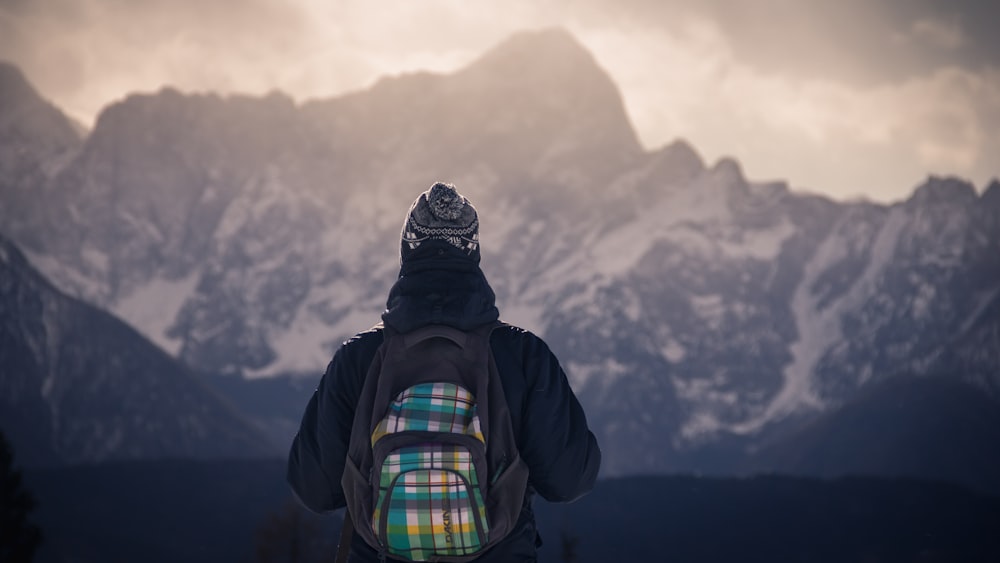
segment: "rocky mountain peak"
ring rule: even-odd
[[[275,92],[262,97],[239,95],[223,97],[213,93],[184,93],[169,87],[152,94],[134,94],[104,109],[99,116],[91,139],[92,143],[100,144],[110,138],[115,139],[122,149],[172,146],[174,150],[184,147],[196,157],[200,154],[205,161],[221,156],[219,151],[230,151],[237,154],[246,153],[247,160],[254,161],[287,140],[281,134],[293,129],[297,119],[295,103],[286,95]]]
[[[480,97],[491,100],[495,110],[508,119],[548,133],[569,132],[582,144],[593,143],[605,151],[638,153],[642,150],[626,113],[619,91],[608,74],[598,63],[590,52],[562,27],[517,33],[488,52],[454,77],[456,83],[478,91]]]
[[[665,184],[688,181],[706,170],[704,161],[689,143],[681,139],[678,139],[652,153],[653,169],[650,176],[660,182]]]
[[[513,67],[527,74],[549,70],[553,70],[553,63],[557,62],[568,73],[590,74],[595,73],[603,74],[590,52],[570,33],[563,28],[554,27],[537,30],[519,32],[511,36],[483,55],[472,65],[503,73]]]
[[[1000,180],[994,178],[984,191],[981,199],[985,206],[1000,209]]]
[[[19,68],[12,64],[4,61],[0,61],[0,107],[8,108],[18,105],[24,101],[32,101],[38,98],[38,95],[30,85]]]
[[[731,157],[722,157],[710,168],[709,173],[714,180],[714,184],[725,189],[726,193],[744,193],[747,188],[747,182],[742,167],[738,161]]]
[[[43,149],[58,150],[78,145],[81,139],[77,128],[69,118],[43,98],[28,81],[18,67],[0,60],[0,136],[23,143],[31,143]]]
[[[305,119],[323,140],[324,144],[352,161],[373,153],[391,155],[397,169],[411,168],[427,172],[427,182],[440,179],[443,170],[450,178],[472,166],[485,166],[494,170],[517,170],[522,177],[510,190],[525,185],[524,178],[548,178],[542,183],[572,185],[575,193],[593,193],[606,184],[617,171],[639,160],[645,154],[631,125],[618,89],[593,56],[564,29],[551,29],[516,34],[454,74],[410,73],[382,79],[371,88],[336,98],[309,102],[302,107]]]
[[[953,177],[946,177],[930,176],[924,183],[917,188],[908,203],[919,206],[947,204],[945,205],[966,205],[974,203],[977,199],[976,190],[972,184],[964,180]]]
[[[28,245],[37,246],[40,237],[33,220],[46,216],[52,203],[44,192],[45,186],[77,153],[81,145],[81,129],[59,110],[40,96],[17,67],[0,61],[0,159],[0,222],[6,235],[18,238]]]

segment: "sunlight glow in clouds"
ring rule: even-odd
[[[946,22],[932,19],[920,19],[913,23],[911,30],[911,35],[919,40],[927,40],[947,50],[954,50],[960,48],[964,41],[961,29],[957,21],[950,21]],[[896,38],[903,41],[908,39],[906,35],[897,35]]]
[[[977,66],[963,64],[957,56],[978,44],[966,33],[974,18],[926,12],[882,22],[891,11],[860,13],[869,5],[890,6],[893,2],[844,3],[857,17],[859,36],[821,40],[832,8],[827,5],[814,13],[783,0],[755,0],[739,7],[773,11],[773,17],[730,18],[725,3],[675,0],[666,3],[550,0],[545,2],[430,0],[416,2],[400,0],[223,0],[204,4],[190,0],[150,0],[134,3],[117,0],[0,0],[0,57],[19,65],[40,92],[69,114],[90,125],[100,109],[132,92],[150,92],[168,84],[183,90],[262,95],[277,88],[300,100],[328,97],[369,86],[380,76],[421,69],[450,73],[518,30],[560,25],[574,33],[620,86],[632,123],[650,150],[679,138],[687,139],[710,162],[727,155],[738,159],[751,179],[787,179],[793,188],[829,194],[836,198],[864,196],[885,202],[904,198],[929,174],[957,174],[981,187],[1000,172],[1000,63],[995,58]],[[879,45],[877,33],[903,53],[931,53],[935,61],[904,68],[894,60],[880,61],[880,52],[850,52],[851,43]],[[810,62],[810,55],[817,61],[845,60],[882,80],[858,82],[831,65],[828,73]],[[753,53],[768,40],[776,43],[763,53],[780,53],[776,60],[764,60]]]
[[[880,198],[902,196],[928,172],[968,175],[982,186],[995,171],[997,152],[985,152],[983,146],[999,147],[995,131],[986,130],[981,116],[1000,117],[1000,77],[996,71],[978,75],[956,68],[946,68],[905,82],[864,88],[829,80],[801,79],[758,71],[740,61],[722,33],[708,20],[694,20],[684,25],[681,35],[669,35],[656,30],[626,33],[617,30],[579,31],[580,36],[619,82],[637,130],[647,146],[662,145],[676,135],[690,140],[710,160],[726,154],[739,158],[752,178],[795,178],[801,187],[840,196],[864,193]],[[881,194],[871,189],[880,185],[888,189]]]

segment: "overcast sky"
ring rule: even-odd
[[[929,174],[954,174],[973,181],[981,190],[1000,168],[1000,0],[533,0],[0,0],[0,58],[18,64],[41,94],[89,127],[102,107],[132,92],[151,92],[167,84],[183,90],[262,94],[278,88],[299,100],[326,97],[370,86],[379,76],[421,69],[446,72],[459,68],[516,31],[559,25],[571,31],[595,56],[620,87],[632,122],[645,146],[652,150],[679,137],[688,140],[710,163],[727,154],[738,159],[751,180],[786,179],[795,190],[826,193],[838,199],[863,196],[880,201],[902,200]]]

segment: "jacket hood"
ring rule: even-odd
[[[427,241],[402,262],[399,277],[389,292],[386,309],[382,315],[382,322],[400,332],[407,332],[428,324],[442,324],[463,330],[468,330],[498,319],[499,313],[495,303],[495,295],[479,266],[478,262],[451,245],[441,241]]]

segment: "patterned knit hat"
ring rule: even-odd
[[[478,235],[479,222],[477,212],[471,203],[457,191],[453,185],[438,182],[425,192],[419,195],[412,205],[405,220],[402,231],[401,260],[404,260],[424,242],[436,239],[445,241],[462,251],[477,262],[480,258]]]

